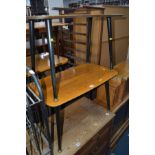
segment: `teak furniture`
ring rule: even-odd
[[[82,14],[86,13],[93,14],[106,14],[121,13],[126,16],[123,18],[121,17],[113,19],[112,24],[111,31],[113,32],[112,37],[111,46],[113,49],[112,51],[113,55],[112,59],[114,66],[114,68],[117,72],[117,70],[116,66],[120,66],[120,65],[125,67],[127,63],[125,62],[127,54],[128,48],[129,31],[128,24],[129,17],[128,16],[128,7],[118,6],[105,6],[99,5],[96,7],[85,7],[73,9],[72,12],[76,14]],[[109,37],[107,36],[108,30],[109,29],[103,28],[107,24],[105,20],[101,20],[101,18],[99,17],[95,17],[93,18],[92,27],[91,50],[91,62],[102,65],[103,66],[110,67],[109,54]],[[128,76],[127,74],[122,76],[122,73],[128,71],[128,70],[127,66],[125,71],[121,66],[121,73],[119,72],[117,76],[109,81],[110,89],[110,96],[111,108],[114,109],[121,103],[123,98],[125,97],[126,99],[126,95],[123,91],[128,92]],[[84,35],[87,31],[84,26],[86,24],[86,20],[82,18],[75,18],[73,21],[74,26],[73,29],[74,32],[80,31],[81,35],[77,35],[73,33],[73,37],[75,41],[79,40],[84,42],[86,38],[85,37]],[[78,60],[82,60],[85,59],[84,51],[86,47],[84,46],[86,45],[75,44],[74,47],[73,51],[74,51],[76,57],[78,57]],[[97,89],[97,99],[99,104],[105,107],[106,107],[106,99],[105,90],[102,86]],[[58,8],[56,9],[63,10],[63,8],[62,8]],[[81,25],[75,25],[79,23],[81,23]],[[77,61],[75,61],[79,64],[81,62]],[[104,31],[104,33],[101,32]],[[66,9],[65,7],[64,10]]]
[[[101,17],[102,19],[107,18],[108,27],[110,27],[111,23],[111,16],[121,16],[119,15],[90,15],[84,14],[82,15],[72,15],[50,16],[36,16],[28,17],[27,20],[29,21],[30,25],[30,34],[31,38],[30,41],[31,47],[32,59],[34,59],[34,23],[37,20],[41,20],[45,21],[47,30],[48,47],[49,51],[50,67],[51,75],[41,79],[40,82],[45,98],[45,103],[50,107],[55,109],[56,114],[56,118],[58,138],[58,150],[61,151],[61,147],[62,133],[63,130],[60,118],[60,113],[61,109],[79,97],[83,96],[84,95],[88,92],[104,84],[106,85],[106,92],[107,102],[108,112],[110,109],[109,87],[109,83],[108,83],[110,79],[117,75],[117,72],[101,66],[93,64],[89,64],[90,60],[90,48],[87,48],[86,53],[86,64],[82,64],[76,67],[73,67],[69,69],[56,74],[55,75],[54,52],[52,46],[52,26],[51,28],[52,19],[61,18],[74,18],[78,17],[83,18],[87,18],[88,29],[90,30],[88,33],[88,40],[87,42],[90,47],[91,43],[90,40],[91,36],[92,18],[95,16]],[[37,94],[36,88],[32,85],[34,84],[32,83],[29,85],[32,90]],[[109,43],[111,40],[111,34],[109,30]],[[111,69],[113,67],[112,63],[110,58],[111,65]],[[111,59],[111,49],[109,52]],[[34,68],[34,61],[32,65]]]
[[[106,68],[93,64],[84,64],[73,67],[72,67],[64,71],[60,72],[56,74],[56,78],[59,80],[56,86],[58,91],[58,99],[56,102],[54,99],[51,81],[51,77],[49,76],[46,77],[41,79],[40,82],[42,88],[45,96],[45,102],[48,106],[53,107],[55,107],[60,106],[88,92],[101,85],[116,75],[117,75],[117,72],[113,70],[110,70]],[[33,86],[30,87],[33,88]]]

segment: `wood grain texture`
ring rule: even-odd
[[[113,31],[113,57],[114,65],[116,65],[120,63],[125,60],[128,52],[129,42],[129,8],[127,7],[121,7],[113,6],[115,7],[105,6],[105,12],[103,13],[108,14],[117,13],[124,14],[125,16],[125,18],[113,18],[112,22],[113,28],[112,33]],[[110,66],[109,59],[108,39],[107,25],[107,22],[108,21],[104,20],[103,25],[103,32],[104,32],[102,36],[102,44],[101,55],[101,59],[100,61],[102,66],[108,67]]]
[[[117,14],[121,14],[125,15],[125,19],[124,17],[118,17],[118,16],[113,18],[113,56],[114,64],[117,64],[125,60],[127,55],[129,43],[129,15],[128,17],[129,12],[129,8],[127,7],[121,7],[113,6],[115,7],[105,6],[105,9],[94,9],[88,8],[90,9],[85,8],[81,8],[74,11],[75,14],[84,14],[84,13],[96,15],[99,14],[104,16],[102,17],[106,17],[103,15]],[[103,26],[101,20],[101,16],[94,16],[93,19],[91,45],[91,62],[93,63],[102,65],[106,67],[109,67],[109,56],[108,41],[107,22],[105,18],[104,18],[103,22]],[[78,23],[78,22],[82,23],[86,23],[84,18],[74,18],[74,23]],[[86,33],[86,31],[83,27],[85,26],[81,26],[75,27],[74,25],[74,29],[81,32]],[[80,40],[85,41],[85,40],[84,36],[75,36],[75,40]],[[83,58],[86,56],[82,53],[75,52],[77,57]],[[81,46],[77,45],[76,44],[75,49],[76,52],[76,49],[85,50],[85,46]],[[102,31],[103,29],[103,33],[102,35]]]
[[[53,94],[52,86],[51,82],[51,78],[52,77],[48,76],[40,80],[41,86],[44,92],[45,100],[45,102],[48,106],[53,107],[59,106],[86,93],[95,88],[101,85],[112,78],[117,75],[117,72],[113,70],[110,70],[104,67],[99,66],[94,64],[83,64],[78,66],[70,68],[67,70],[60,72],[56,74],[57,82],[58,97],[58,101],[54,101]],[[35,90],[36,89],[32,88],[32,84],[31,83],[31,88]]]
[[[47,56],[43,59],[42,60],[39,54],[36,54],[35,57],[35,64],[36,72],[43,72],[49,70],[50,68],[49,56]],[[68,62],[68,58],[60,56],[59,57],[56,55],[54,55],[55,61],[55,67],[59,67],[58,66],[66,64]],[[31,67],[31,56],[27,56],[29,57],[26,57],[26,65],[30,67]]]
[[[115,66],[114,65],[114,69],[118,72],[118,76],[120,76],[124,79],[128,79],[129,77],[129,61],[127,60],[125,61],[124,61],[120,63]]]
[[[126,60],[115,66],[114,67],[114,71],[115,69],[118,73],[117,76],[116,76],[109,81],[110,89],[110,101],[111,109],[114,109],[124,102],[124,98],[125,100],[127,95],[128,97],[129,91],[129,65],[128,60]],[[103,106],[106,107],[106,103],[105,88],[103,87],[99,87],[97,91],[97,98],[99,102],[98,103]]]
[[[120,9],[112,9],[111,13],[110,10],[108,13],[109,8],[105,7],[105,9],[85,8],[80,8],[74,11],[75,14],[82,14],[86,13],[87,14],[94,15],[93,18],[92,26],[91,45],[91,62],[97,64],[103,65],[104,66],[109,67],[109,57],[108,42],[107,22],[105,17],[109,14],[110,15],[119,13],[123,15],[124,13],[126,16],[127,8],[126,10],[121,12]],[[112,20],[115,21],[113,25],[113,40],[118,39],[118,37],[122,38],[122,36],[129,36],[128,34],[127,19],[122,18],[122,16],[117,16]],[[116,40],[120,43],[118,45],[116,44],[113,45],[113,53],[114,65],[116,61],[117,62],[123,61],[126,54],[127,49],[128,45],[128,40],[123,39],[125,40],[122,44],[122,40],[120,41]],[[86,27],[82,26],[74,26],[73,29],[80,32],[86,33]],[[86,22],[85,18],[74,18],[73,23],[86,23]],[[75,34],[75,40],[87,41],[85,40],[87,39],[83,36],[76,36]],[[86,48],[85,46],[77,45],[75,45],[75,50],[76,51],[76,49],[85,50]],[[85,58],[85,57],[84,53],[82,53],[74,52],[76,53],[76,56],[81,58]],[[121,26],[121,29],[120,29],[118,24],[122,25]],[[99,16],[94,16],[96,15],[101,15]],[[118,55],[114,53],[116,53],[117,51]],[[102,17],[104,18],[102,21]],[[79,64],[79,62],[76,63]]]
[[[97,64],[100,51],[101,47],[100,41],[102,40],[101,35],[102,37],[101,28],[102,30],[101,24],[102,26],[101,16],[94,16],[92,22],[92,26],[91,43],[91,49],[90,47],[91,55],[91,62]],[[104,13],[104,9],[96,9],[84,8],[80,8],[74,11],[75,14],[79,14],[86,13],[92,15],[99,15],[97,14],[103,15]],[[86,58],[85,53],[76,52],[77,48],[78,49],[85,51],[86,51],[86,46],[82,46],[77,44],[75,46],[75,53],[77,57],[84,59]],[[82,26],[78,25],[77,27],[76,24],[73,28],[74,31],[77,32],[81,32],[86,34],[87,32],[87,27]],[[85,18],[74,18],[73,23],[75,24],[79,23],[83,23],[85,24],[87,23]],[[86,42],[86,37],[84,36],[73,35],[75,39],[76,40],[80,40]],[[80,62],[76,61],[77,64],[80,64]]]

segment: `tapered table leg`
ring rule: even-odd
[[[61,152],[62,150],[62,137],[63,129],[64,115],[64,111],[60,109],[62,108],[58,107],[55,109],[56,115],[56,121],[57,129],[58,143],[58,151]]]
[[[106,81],[105,84],[105,89],[106,95],[107,107],[108,113],[110,110],[110,94],[109,90],[110,92],[109,87],[109,81]]]

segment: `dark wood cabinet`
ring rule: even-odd
[[[75,155],[106,155],[108,151],[109,145],[110,136],[111,134],[112,120],[107,124],[97,133],[83,146],[80,150],[75,153]]]

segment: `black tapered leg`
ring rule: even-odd
[[[58,143],[58,151],[61,152],[62,150],[62,137],[63,125],[63,121],[61,117],[61,114],[60,107],[58,107],[55,109],[56,115],[56,119],[57,129]]]
[[[52,26],[52,20],[48,19],[45,21],[46,25],[47,33],[48,47],[49,53],[50,67],[51,77],[53,89],[54,100],[57,101],[58,99],[56,84],[55,67],[54,52],[54,50],[52,44],[53,39]]]
[[[30,38],[30,46],[31,60],[31,67],[34,72],[35,70],[35,39],[34,26],[34,22],[35,21],[31,20],[29,22],[29,26],[30,36],[29,34]]]
[[[60,117],[61,119],[61,138],[63,134],[63,130],[64,120],[64,109],[61,109]]]
[[[112,22],[111,17],[107,17],[107,22],[108,34],[108,38],[109,50],[110,64],[110,69],[113,69],[113,59],[112,46],[112,39],[113,41],[112,34]]]
[[[109,90],[110,92],[109,87],[109,81],[106,81],[105,84],[105,89],[106,95],[107,107],[108,113],[110,110],[110,95]]]
[[[91,41],[91,37],[92,23],[92,17],[88,17],[90,18],[87,18],[87,39],[86,52],[86,62],[90,62],[90,55]]]
[[[54,142],[54,115],[49,116],[51,117],[51,138],[53,144]]]

